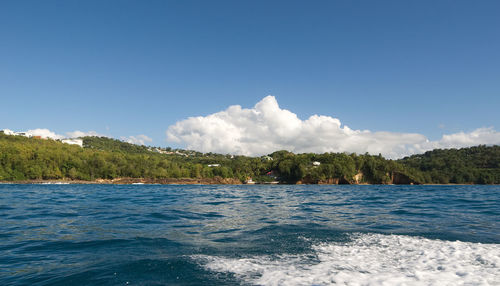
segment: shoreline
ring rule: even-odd
[[[90,185],[100,184],[117,185],[277,185],[275,184],[263,183],[247,184],[243,183],[237,179],[231,178],[223,178],[217,177],[215,178],[202,178],[198,179],[188,178],[151,179],[147,178],[127,178],[105,179],[98,179],[90,181],[84,180],[70,180],[66,179],[58,180],[31,180],[9,181],[0,181],[0,184],[22,184],[26,185],[33,184],[50,184],[59,185],[63,184]],[[447,184],[420,184],[418,185],[435,186],[461,186],[482,185],[480,184],[454,184],[451,183]],[[344,184],[347,185],[414,185],[412,184],[380,184],[359,183],[355,184]],[[340,185],[335,183],[329,184],[309,184],[299,183],[302,185]],[[300,184],[289,183],[279,183],[279,185],[299,185]],[[496,186],[499,184],[483,184],[486,185]]]
[[[121,185],[144,184],[162,184],[160,185],[179,184],[187,185],[198,184],[210,185],[217,184],[228,184],[235,185],[242,184],[239,180],[231,178],[205,178],[199,179],[185,178],[179,179],[175,178],[161,179],[137,178],[118,178],[114,179],[98,179],[89,181],[85,180],[73,180],[69,179],[51,180],[31,180],[9,181],[0,181],[0,184],[79,184],[83,185],[88,184],[108,184]]]

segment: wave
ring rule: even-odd
[[[422,285],[500,285],[500,244],[486,244],[457,241],[432,240],[424,238],[400,235],[366,234],[353,234],[349,242],[342,243],[336,242],[314,244],[310,253],[297,255],[284,254],[277,256],[266,255],[243,258],[232,258],[203,255],[191,256],[208,271],[223,273],[230,273],[247,283],[262,285]]]

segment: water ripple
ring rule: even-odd
[[[236,285],[259,280],[279,261],[279,257],[292,257],[283,268],[303,267],[312,271],[314,263],[319,264],[317,248],[324,244],[333,249],[357,251],[341,245],[351,242],[352,233],[387,235],[398,234],[397,241],[405,241],[407,236],[436,240],[468,242],[462,249],[482,250],[480,244],[500,244],[500,187],[494,186],[250,186],[74,185],[0,185],[0,284],[77,285],[102,284],[106,285],[125,284]],[[242,280],[236,272],[209,269],[191,258],[200,256],[217,262],[231,261],[245,266],[270,267]],[[463,262],[460,267],[493,262],[483,250],[477,261]],[[414,245],[442,245],[438,243],[408,239]],[[308,265],[294,264],[294,257],[301,257]],[[249,259],[259,259],[266,256],[266,262],[247,263]],[[379,249],[363,249],[368,253],[378,253]],[[329,257],[325,257],[326,265],[335,261]],[[374,236],[381,241],[392,241],[388,238]],[[344,277],[331,274],[335,279]]]

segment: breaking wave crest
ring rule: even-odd
[[[339,243],[322,243],[313,245],[311,253],[294,255],[286,254],[275,256],[259,256],[244,258],[230,258],[201,255],[192,257],[208,271],[230,273],[248,283],[260,285],[404,285],[500,285],[500,244],[486,244],[456,241],[446,241],[399,235],[365,234],[353,234],[349,242]]]

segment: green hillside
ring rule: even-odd
[[[415,155],[399,160],[399,162],[411,168],[418,170],[422,173],[423,183],[443,183],[441,184],[454,183],[461,184],[466,183],[489,184],[500,184],[500,146],[494,146],[488,147],[480,144],[480,146],[458,149],[448,149],[444,150],[438,149],[419,155]]]
[[[83,137],[83,148],[53,140],[47,140],[0,134],[0,181],[48,180],[61,179],[92,181],[98,179],[133,178],[163,179],[174,178],[233,178],[245,183],[250,178],[258,182],[279,181],[283,183],[372,183],[376,184],[399,183],[467,183],[498,184],[500,180],[499,172],[500,150],[498,146],[489,147],[481,146],[456,150],[437,150],[395,161],[386,159],[380,156],[334,153],[314,154],[310,153],[296,154],[286,151],[279,151],[260,157],[235,156],[182,150],[175,150],[135,145],[104,137]]]

